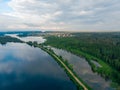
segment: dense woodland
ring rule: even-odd
[[[106,77],[114,79],[112,80],[119,83],[120,85],[120,33],[73,33],[73,36],[71,37],[61,37],[49,36],[45,37],[47,38],[47,42],[45,44],[53,46],[59,48],[65,49],[78,55],[80,55],[84,53],[85,54],[88,54],[85,56],[91,56],[95,57],[91,59],[95,59],[99,61],[101,61],[99,60],[103,61],[109,65],[107,66],[111,66],[109,67],[113,69],[106,68],[107,69],[109,70],[104,70],[105,68],[102,69],[102,70],[100,69],[97,71],[101,74],[105,74],[105,78]],[[86,55],[82,55],[84,56]]]

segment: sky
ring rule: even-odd
[[[113,31],[120,31],[120,0],[0,0],[0,31],[11,31],[16,30],[20,31],[29,30],[41,30],[45,31],[49,30],[60,31],[80,31],[84,32],[89,31],[100,31],[104,32]]]

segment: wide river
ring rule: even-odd
[[[8,43],[8,44],[4,46],[0,45],[0,86],[0,90],[24,90],[32,90],[38,88],[37,90],[76,90],[76,86],[71,82],[61,67],[56,63],[54,59],[45,52],[38,48],[31,47],[25,44],[17,43]],[[69,63],[73,65],[73,68],[80,78],[94,90],[116,90],[112,88],[110,84],[112,82],[108,81],[104,81],[106,80],[100,76],[92,71],[90,66],[87,61],[83,58],[77,56],[64,50],[60,49],[52,48],[57,55],[61,56],[65,59],[68,60]],[[18,38],[26,42],[29,41],[37,41],[38,43],[42,43],[46,41],[46,40],[41,37],[31,37],[33,36],[27,37],[18,37],[17,35],[13,34],[12,35],[8,34],[10,36]],[[97,66],[101,66],[98,63],[94,62]],[[5,88],[10,88],[8,89]]]
[[[76,86],[73,83],[68,77],[64,71],[56,62],[52,57],[45,52],[43,51],[39,48],[35,48],[28,45],[24,43],[8,43],[5,45],[0,45],[0,90],[77,90]]]

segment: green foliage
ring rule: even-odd
[[[83,56],[87,59],[92,68],[92,70],[98,72],[98,74],[99,74],[107,79],[109,78],[116,82],[120,84],[120,72],[119,74],[120,68],[120,33],[73,33],[74,37],[60,37],[50,36],[46,37],[47,41],[43,44],[48,45],[50,45],[54,47],[61,48],[76,54],[76,55]],[[103,67],[99,68],[97,68],[89,61],[91,60],[95,60]]]

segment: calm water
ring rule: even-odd
[[[4,46],[0,45],[0,90],[76,90],[76,87],[69,79],[62,68],[56,63],[54,59],[45,52],[38,48],[31,47],[26,44],[18,43],[8,43]]]
[[[68,52],[64,50],[52,48],[56,54],[63,57],[64,59],[68,60],[69,63],[73,65],[73,68],[75,72],[79,75],[81,79],[85,82],[91,87],[95,90],[115,90],[110,86],[110,82],[108,81],[106,81],[101,77],[95,73],[93,73],[90,66],[87,61],[83,58],[81,58]]]
[[[19,39],[25,42],[31,41],[34,42],[32,41],[37,41],[39,43],[43,43],[47,40],[40,36],[33,36],[21,37],[17,36],[17,34],[5,34],[8,36],[14,37]]]

